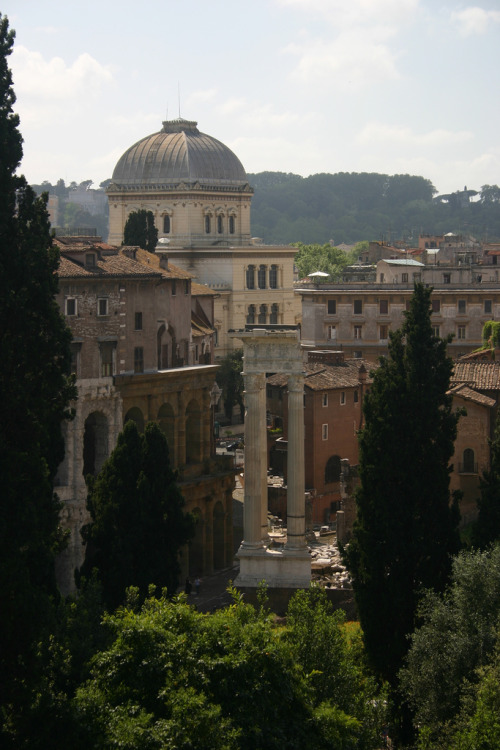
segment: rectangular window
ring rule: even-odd
[[[458,313],[461,314],[465,314],[466,312],[466,300],[460,299],[462,300],[458,300]]]
[[[140,373],[144,372],[144,360],[143,347],[134,347],[134,373]]]
[[[135,315],[135,330],[138,331],[142,330],[143,328],[142,312],[136,312]]]
[[[464,325],[459,325],[457,331],[457,338],[460,340],[465,340],[466,338],[466,326]]]
[[[336,315],[336,300],[328,300],[327,305],[327,310],[329,315]]]
[[[387,340],[388,338],[388,333],[389,327],[386,325],[381,325],[379,328],[380,339],[383,340]]]
[[[175,296],[176,294],[176,279],[173,279],[172,281],[171,292],[172,296]]]
[[[327,407],[328,405],[328,394],[324,393],[323,395],[322,393],[322,405],[323,407]]]
[[[363,355],[361,350],[355,350],[353,353],[354,358],[356,358],[361,359]]]
[[[408,283],[409,277],[408,278],[408,273],[402,273],[402,283]]]
[[[247,289],[251,290],[255,289],[255,266],[253,265],[249,265],[246,272],[246,283]]]
[[[66,298],[65,303],[65,314],[68,316],[76,316],[77,314],[77,302],[76,298]]]
[[[322,440],[327,440],[328,438],[328,424],[323,424],[322,427]]]
[[[362,326],[358,325],[355,325],[354,328],[354,339],[358,340],[362,339]]]
[[[98,301],[98,313],[97,311],[98,316],[107,316],[108,314],[108,299],[106,298],[99,298]]]
[[[354,403],[358,403],[359,399],[359,394],[358,390],[355,390],[354,393]]]
[[[451,274],[449,273],[444,273],[443,276],[443,283],[446,284],[450,284],[451,282]]]
[[[346,403],[346,393],[342,391],[340,394],[340,405],[345,405]]]
[[[189,294],[189,281],[187,278],[184,282],[184,292],[186,295]]]
[[[433,336],[434,336],[438,338],[440,337],[440,327],[438,326],[432,326],[432,330]]]
[[[487,314],[491,314],[492,312],[492,300],[485,300],[484,303],[484,313]]]
[[[354,300],[354,314],[360,315],[361,313],[362,315],[362,300]]]
[[[109,377],[115,374],[114,364],[115,362],[115,342],[101,342],[99,346],[100,351],[101,369],[101,377]]]
[[[81,343],[72,343],[70,346],[71,351],[70,374],[73,374],[77,377],[79,377],[80,363],[80,355]]]
[[[379,305],[379,310],[380,314],[388,314],[388,300],[380,300]]]
[[[432,313],[440,313],[440,300],[438,299],[432,299],[431,302]]]
[[[413,279],[414,283],[416,282],[420,282],[421,280],[421,274],[420,272],[416,272],[414,273],[413,274]]]

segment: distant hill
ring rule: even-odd
[[[436,196],[437,191],[429,179],[412,175],[389,175],[374,173],[356,173],[316,174],[306,178],[292,173],[263,172],[248,175],[249,183],[256,190],[252,202],[252,234],[271,244],[299,242],[323,244],[333,239],[335,245],[343,243],[351,244],[365,240],[384,240],[405,239],[409,245],[416,244],[419,233],[441,233],[452,232],[474,235],[477,239],[500,240],[500,189],[496,186],[485,186],[479,191],[464,189],[445,196]]]

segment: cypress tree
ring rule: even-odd
[[[128,217],[124,227],[124,236],[123,245],[138,246],[150,252],[154,253],[158,238],[158,231],[154,223],[154,216],[152,212],[142,209],[131,212]]]
[[[26,698],[26,690],[35,678],[37,645],[46,635],[52,611],[52,597],[57,595],[53,560],[61,544],[59,525],[59,503],[53,492],[53,482],[57,468],[65,453],[60,426],[67,413],[67,404],[77,393],[66,374],[69,370],[71,336],[56,304],[58,255],[52,244],[45,196],[38,199],[23,177],[14,175],[22,157],[22,139],[18,129],[19,119],[13,111],[15,99],[8,62],[15,39],[6,17],[0,15],[0,473],[2,484],[0,511],[0,704],[4,707],[3,720],[10,721],[15,710]]]
[[[473,527],[472,540],[473,544],[480,549],[484,549],[494,542],[500,539],[500,411],[497,418],[493,440],[490,441],[490,469],[484,472],[480,482],[480,497],[477,502],[479,511],[477,520]]]
[[[442,591],[448,580],[451,568],[451,556],[459,550],[457,498],[450,499],[449,484],[450,466],[459,414],[452,412],[452,398],[448,393],[452,362],[445,352],[448,341],[433,336],[430,315],[430,290],[417,283],[402,327],[391,334],[388,358],[382,359],[364,403],[365,426],[360,436],[360,486],[357,493],[357,518],[346,558],[353,580],[353,586],[368,655],[376,672],[393,686],[397,685],[397,675],[408,647],[407,637],[414,630],[417,606],[424,588]]]
[[[176,591],[180,569],[178,556],[181,548],[192,536],[194,528],[193,516],[183,513],[184,500],[175,480],[176,476],[170,464],[167,440],[156,423],[147,423],[143,436],[139,434],[136,424],[129,420],[118,439],[117,445],[96,479],[90,479],[88,506],[93,521],[82,530],[87,546],[86,559],[81,571],[87,577],[95,567],[103,587],[103,599],[108,608],[113,609],[123,603],[127,586],[137,586],[144,600],[151,584],[167,589],[168,595],[172,596]]]

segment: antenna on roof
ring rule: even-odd
[[[178,81],[178,104],[179,113],[178,115],[180,120],[181,116],[180,101],[180,85]]]

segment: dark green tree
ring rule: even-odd
[[[154,216],[152,212],[142,209],[131,212],[128,217],[124,229],[124,236],[123,245],[138,246],[150,252],[154,252],[158,239],[158,231],[154,223]]]
[[[479,511],[477,520],[473,527],[472,538],[473,545],[483,550],[492,543],[500,539],[500,414],[497,414],[497,418],[493,440],[490,441],[490,469],[484,472],[480,480],[480,496],[477,503]]]
[[[448,392],[453,361],[446,355],[447,341],[433,336],[430,314],[430,290],[417,283],[402,327],[391,334],[388,359],[382,359],[364,403],[365,426],[360,436],[360,485],[357,495],[357,518],[346,558],[352,577],[357,606],[369,658],[377,673],[394,687],[397,683],[397,675],[408,647],[407,637],[415,628],[417,605],[425,588],[444,590],[451,568],[451,556],[458,551],[458,512],[456,500],[451,501],[449,489],[450,459],[453,454],[458,415],[452,411],[452,399]]]
[[[157,423],[148,423],[142,436],[133,421],[128,421],[118,439],[117,445],[96,479],[89,479],[88,507],[93,521],[82,530],[87,546],[85,563],[81,570],[87,578],[96,567],[103,589],[103,600],[108,608],[113,609],[123,603],[127,586],[136,586],[144,599],[151,584],[167,590],[170,597],[176,591],[180,569],[178,557],[182,546],[188,542],[194,532],[194,519],[183,511],[184,501],[170,463],[167,441]]]
[[[227,419],[231,419],[234,406],[238,405],[240,409],[240,415],[242,422],[244,419],[244,403],[243,399],[244,387],[242,374],[243,366],[243,349],[237,349],[227,354],[220,363],[216,376],[217,383],[222,390],[222,396],[224,404],[224,411]]]
[[[52,244],[45,196],[38,199],[23,177],[14,176],[22,156],[22,139],[18,129],[19,120],[12,110],[15,100],[7,59],[12,51],[14,35],[5,16],[0,16],[0,469],[2,480],[0,507],[0,696],[0,722],[14,727],[28,690],[36,680],[38,643],[44,639],[50,626],[53,598],[57,595],[53,561],[63,541],[59,526],[59,503],[53,492],[53,479],[65,452],[60,426],[66,415],[69,401],[77,394],[66,374],[69,370],[71,335],[56,303],[58,254]]]

